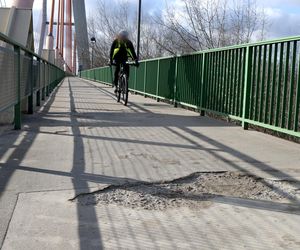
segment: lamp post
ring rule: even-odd
[[[140,54],[140,37],[141,21],[141,10],[142,0],[137,0],[139,1],[138,4],[138,18],[137,22],[138,20],[137,24],[138,28],[137,26],[138,33],[137,31],[137,56],[139,60]]]
[[[94,48],[96,43],[96,39],[97,38],[93,37],[92,36],[91,41],[92,47],[91,45],[92,49],[92,61],[91,59],[92,63],[91,61],[92,65],[91,65],[93,69],[94,65]]]

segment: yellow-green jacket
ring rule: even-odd
[[[133,59],[134,60],[138,59],[137,58],[132,42],[129,40],[121,41],[117,39],[113,41],[110,52],[110,57],[111,61],[115,60],[117,62],[125,62],[127,61],[129,57]]]

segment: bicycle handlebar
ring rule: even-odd
[[[126,62],[127,65],[130,65],[137,66],[139,62]]]
[[[133,66],[138,66],[139,63],[127,61],[126,63],[125,61],[125,64]],[[116,63],[113,63],[109,64],[109,66],[117,66],[117,64]]]

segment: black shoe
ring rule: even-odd
[[[115,95],[117,92],[117,86],[114,91]]]

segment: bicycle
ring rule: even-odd
[[[120,102],[122,96],[123,103],[126,107],[127,106],[128,100],[128,95],[129,91],[128,86],[128,77],[124,69],[124,64],[121,64],[120,66],[120,70],[119,75],[117,89],[116,93],[115,93],[117,98],[117,102]],[[134,62],[128,62],[124,63],[130,66],[138,66],[138,64]],[[116,66],[116,64],[112,64],[110,65]]]

